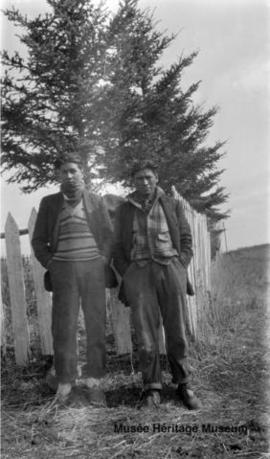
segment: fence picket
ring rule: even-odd
[[[211,255],[210,234],[207,227],[207,220],[206,216],[198,213],[178,194],[176,190],[172,189],[174,198],[181,202],[187,219],[190,225],[192,234],[194,255],[188,269],[188,274],[195,291],[195,297],[187,297],[187,307],[185,311],[185,319],[188,335],[196,340],[200,334],[204,334],[206,329],[204,322],[205,314],[210,307],[209,302]],[[12,324],[15,340],[15,355],[17,364],[26,365],[29,353],[29,336],[24,287],[23,266],[21,256],[19,236],[27,231],[27,229],[20,233],[14,218],[9,213],[3,235],[6,239],[7,253],[7,265],[12,317]],[[51,330],[51,295],[45,291],[43,283],[44,269],[36,259],[31,248],[31,260],[33,272],[34,285],[37,302],[37,306],[41,351],[43,355],[53,354]],[[115,292],[110,292],[110,299],[109,312],[117,353],[122,354],[131,353],[132,349],[130,308],[126,308],[118,300]],[[36,212],[33,208],[28,224],[30,240],[32,235],[36,218]],[[159,332],[160,353],[165,353],[164,338],[164,331],[161,324]],[[2,327],[2,348],[4,351],[5,341],[5,335]],[[2,316],[2,326],[3,328],[3,314]]]
[[[130,322],[130,308],[123,305],[117,298],[115,294],[110,293],[110,303],[112,322],[113,333],[114,335],[117,354],[122,354],[131,353],[132,349],[131,333]]]
[[[0,311],[1,329],[1,351],[4,356],[6,353],[6,343],[5,324],[5,314],[4,305],[2,300],[2,296],[1,289],[0,290],[0,306],[1,310]]]
[[[36,210],[33,208],[28,222],[28,226],[31,250],[31,260],[33,271],[34,286],[35,288],[37,303],[38,320],[39,326],[41,347],[41,351],[43,355],[52,355],[53,353],[52,337],[51,332],[51,312],[52,306],[51,295],[46,291],[44,287],[43,280],[45,270],[35,257],[33,251],[31,244],[31,240],[33,232],[37,214]]]
[[[209,300],[208,293],[210,286],[210,267],[211,257],[210,234],[207,227],[207,216],[197,213],[178,193],[173,186],[172,191],[173,197],[181,202],[184,210],[185,215],[190,225],[191,229],[193,244],[193,251],[194,255],[189,266],[188,271],[189,278],[195,290],[195,296],[187,298],[186,324],[188,332],[190,333],[193,339],[196,339],[198,335],[198,326],[200,326],[200,330],[202,330],[202,320],[205,315],[204,312],[209,306]]]
[[[13,333],[14,331],[15,351],[15,357],[17,365],[26,366],[29,355],[29,345],[30,341],[26,310],[26,305],[23,272],[23,268],[20,245],[19,232],[18,226],[10,213],[9,212],[5,227],[6,242],[7,264],[8,278],[11,306]]]

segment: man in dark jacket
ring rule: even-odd
[[[116,218],[115,233],[115,246],[113,256],[114,266],[122,277],[122,285],[120,291],[120,297],[131,307],[138,348],[140,365],[143,379],[145,402],[147,406],[157,406],[160,402],[160,391],[162,387],[159,352],[159,335],[160,315],[162,316],[165,333],[167,354],[171,369],[174,383],[178,385],[177,393],[184,405],[190,409],[196,409],[200,407],[200,402],[188,385],[189,375],[189,367],[186,360],[187,346],[185,334],[184,311],[187,287],[187,274],[186,270],[192,256],[192,241],[190,227],[185,217],[180,202],[166,196],[163,190],[157,186],[158,179],[154,165],[149,162],[135,164],[132,174],[135,190],[119,208]]]
[[[53,293],[52,322],[52,331],[54,351],[54,364],[58,383],[57,398],[62,401],[67,400],[77,376],[77,341],[76,336],[79,307],[81,302],[85,320],[87,340],[87,362],[83,370],[83,375],[90,391],[91,401],[98,404],[105,404],[105,397],[100,383],[105,371],[105,316],[106,312],[105,291],[105,271],[111,275],[109,264],[111,256],[112,230],[109,217],[101,198],[87,191],[85,187],[80,157],[74,154],[65,156],[59,160],[57,165],[61,186],[60,192],[47,196],[42,199],[38,213],[32,240],[35,256],[48,271]]]

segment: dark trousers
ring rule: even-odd
[[[177,258],[173,258],[168,265],[162,265],[155,262],[150,262],[142,267],[133,262],[124,275],[123,279],[126,296],[128,301],[131,306],[133,322],[135,329],[139,355],[140,367],[143,379],[144,389],[161,389],[162,385],[159,352],[159,340],[160,312],[162,317],[165,334],[167,354],[171,369],[174,383],[187,382],[189,373],[189,368],[186,361],[187,346],[185,334],[184,309],[186,298],[186,271]]]
[[[105,330],[106,308],[105,292],[104,265],[102,257],[91,261],[71,262],[53,261],[49,267],[53,289],[52,330],[55,368],[57,377],[60,383],[66,383],[74,381],[77,375],[77,327],[80,302],[83,310],[84,316],[87,340],[87,348],[86,353],[87,359],[84,377],[102,378],[105,372]]]

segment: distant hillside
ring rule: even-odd
[[[245,254],[256,258],[257,256],[263,259],[267,258],[268,259],[269,259],[270,253],[270,244],[261,244],[263,245],[258,245],[247,247],[240,248],[235,250],[228,251],[225,255],[234,254],[239,254],[240,256],[245,255]]]
[[[212,269],[212,295],[226,303],[226,301],[232,302],[243,301],[250,303],[257,301],[257,303],[266,302],[270,292],[270,244],[265,244],[261,245],[242,248],[222,254],[213,262]]]

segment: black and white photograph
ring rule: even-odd
[[[0,13],[1,67],[1,459],[71,458],[86,459],[234,459],[270,459],[270,28],[270,2],[263,0],[2,0]]]

